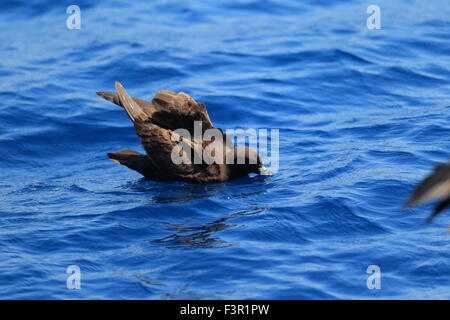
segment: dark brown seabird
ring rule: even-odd
[[[219,128],[214,128],[211,122],[204,103],[198,102],[185,93],[181,92],[177,93],[166,90],[162,90],[156,93],[151,102],[129,96],[122,85],[116,81],[115,86],[117,94],[110,92],[97,92],[98,95],[111,102],[124,108],[131,120],[145,150],[147,154],[142,154],[132,150],[124,150],[108,153],[108,157],[115,162],[138,172],[148,179],[159,181],[187,181],[197,183],[221,182],[246,176],[250,173],[256,173],[270,175],[262,163],[260,155],[255,151],[247,147],[234,147]],[[174,147],[182,143],[186,144],[191,151],[191,156],[195,157],[195,153],[203,155],[203,150],[213,142],[215,147],[222,148],[224,160],[218,163],[209,161],[176,164],[172,161],[171,154]],[[194,134],[194,121],[201,121],[202,133],[209,129],[219,130],[225,139],[208,141],[198,140]],[[177,129],[185,129],[192,135],[189,140],[173,131]],[[227,164],[224,158],[233,151],[233,163]]]
[[[426,220],[430,221],[446,208],[446,207],[450,205],[450,163],[446,164],[440,164],[436,165],[432,173],[425,178],[415,189],[411,194],[405,205],[406,207],[410,207],[418,205],[434,199],[441,199],[442,201],[438,203],[431,214]]]

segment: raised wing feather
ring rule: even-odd
[[[187,130],[194,136],[194,122],[197,121],[201,122],[202,134],[205,130],[213,128],[211,121],[207,112],[205,104],[200,102],[196,102],[193,98],[183,92],[177,93],[167,90],[161,90],[155,94],[151,103],[134,97],[130,97],[140,108],[145,115],[147,119],[161,127],[173,130],[182,128]],[[118,90],[118,94],[110,92],[97,92],[97,94],[107,100],[120,106],[124,107],[123,102],[120,98]],[[119,83],[118,85],[123,88]]]
[[[132,97],[132,98],[142,109],[148,116],[151,116],[156,110],[154,106],[149,102],[138,98]],[[123,107],[117,94],[112,92],[96,92],[96,94],[100,96],[106,100],[111,102],[119,106]]]
[[[208,114],[204,103],[197,102],[188,95],[182,92],[177,93],[167,90],[161,90],[155,94],[152,103],[157,110],[152,116],[156,123],[164,124],[165,127],[173,130],[180,128],[187,129],[193,136],[194,132],[194,121],[201,123],[202,128],[202,132],[213,127]]]

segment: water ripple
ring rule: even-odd
[[[383,27],[379,30],[365,29],[366,7],[359,1],[242,1],[178,3],[174,0],[130,3],[120,0],[100,5],[91,1],[79,1],[83,19],[81,31],[64,29],[65,7],[43,0],[33,2],[5,1],[0,17],[9,24],[0,35],[3,45],[0,54],[1,99],[0,144],[3,152],[0,161],[0,297],[11,299],[311,299],[448,298],[448,213],[431,224],[423,223],[433,204],[404,211],[402,203],[415,184],[438,162],[447,162],[450,115],[448,1],[438,0],[434,7],[423,1],[382,1]],[[126,115],[122,110],[96,97],[96,90],[113,90],[114,81],[120,80],[132,94],[149,100],[157,89],[181,90],[206,103],[214,124],[222,128],[280,128],[280,169],[273,177],[249,177],[221,184],[203,185],[152,182],[108,160],[105,153],[126,148],[143,151]],[[383,290],[367,290],[367,266],[379,264],[383,275]],[[76,264],[82,270],[82,290],[66,289],[66,267]]]

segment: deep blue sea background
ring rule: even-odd
[[[70,1],[2,1],[0,13],[0,299],[15,299],[418,299],[450,299],[450,212],[446,211],[431,224],[424,223],[433,204],[407,210],[402,207],[408,193],[436,164],[450,158],[450,4],[449,0],[349,1],[171,1]],[[121,81],[131,94],[149,100],[158,89],[181,90],[206,103],[214,125],[223,128],[280,128],[280,171],[268,178],[246,178],[221,184],[199,185],[145,181],[138,174],[108,160],[105,153],[126,148],[143,150],[124,111],[96,96],[95,91],[114,91],[114,81]],[[66,7],[72,3],[81,6],[81,30],[66,29]],[[381,6],[381,30],[366,29],[367,7],[372,4]],[[368,290],[366,267],[376,264],[381,268],[381,290]],[[66,286],[68,265],[78,265],[81,270],[81,290],[69,290]]]

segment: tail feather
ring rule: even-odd
[[[114,162],[125,166],[133,170],[138,172],[148,179],[157,180],[163,180],[167,179],[153,163],[151,159],[146,155],[140,153],[130,149],[120,150],[121,151],[112,152],[107,154],[110,159]]]
[[[119,164],[124,164],[128,161],[133,160],[142,160],[147,156],[133,150],[127,149],[124,150],[116,151],[117,152],[112,152],[107,154],[110,159],[115,162]]]

